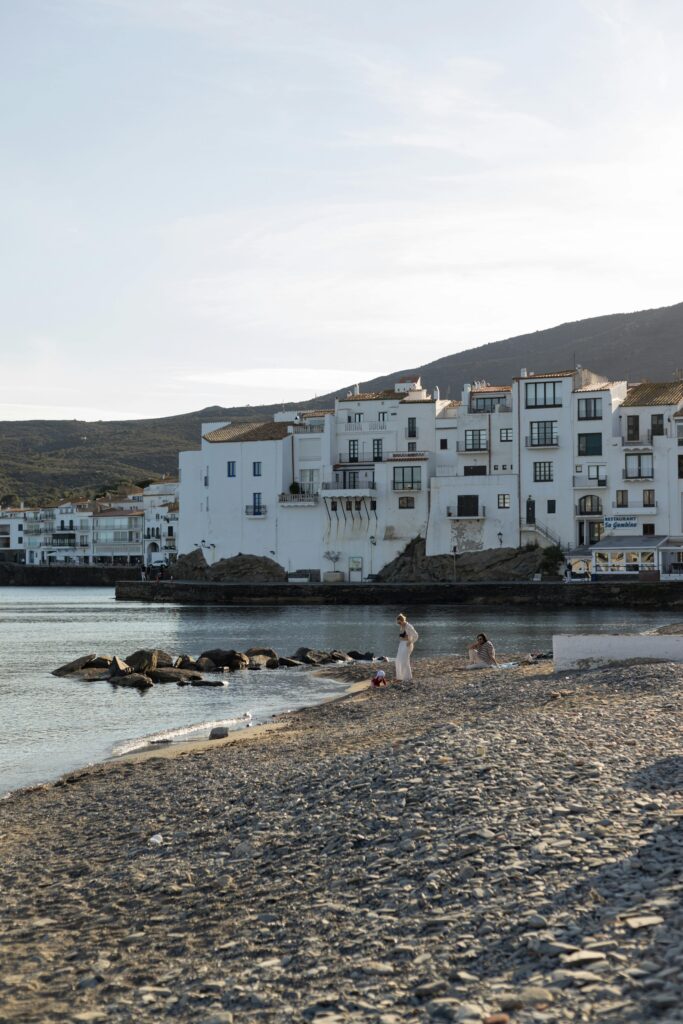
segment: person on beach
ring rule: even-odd
[[[494,667],[500,667],[495,656],[495,649],[492,642],[488,640],[485,634],[480,633],[474,642],[468,646],[468,652],[469,660],[466,669],[484,669]]]
[[[373,687],[377,687],[386,686],[387,684],[386,674],[384,670],[379,669],[375,673],[371,680]]]
[[[418,639],[418,634],[414,627],[408,622],[405,615],[401,613],[397,617],[396,621],[399,628],[399,644],[395,662],[395,672],[396,680],[409,682],[412,681],[412,674],[410,658],[415,643]]]

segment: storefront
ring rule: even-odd
[[[659,572],[661,568],[660,554],[662,549],[668,542],[668,538],[656,535],[650,536],[629,535],[621,537],[610,536],[603,538],[592,547],[592,573],[593,579],[624,577],[636,578],[639,573],[652,573]]]

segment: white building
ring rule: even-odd
[[[628,387],[580,368],[550,373],[521,373],[511,384],[493,385],[478,381],[464,389],[461,401],[445,401],[426,392],[418,378],[403,380],[383,392],[363,393],[356,387],[331,410],[278,414],[272,423],[204,424],[201,451],[181,453],[179,552],[202,548],[209,562],[241,553],[271,556],[291,573],[317,578],[332,569],[351,581],[371,577],[417,537],[424,537],[428,556],[537,542],[541,545],[559,544],[576,558],[591,561],[590,549],[622,528],[637,529],[637,535],[662,537],[656,568],[678,563],[683,532],[683,460],[678,450],[683,437],[683,382]],[[608,556],[608,564],[617,567],[618,557]],[[646,567],[653,563],[649,553],[641,562]]]
[[[24,563],[26,559],[25,528],[27,510],[19,508],[0,509],[0,561],[19,563]]]

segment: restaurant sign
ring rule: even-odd
[[[637,528],[637,517],[632,515],[605,515],[604,520],[604,525],[605,529],[624,529],[633,530]]]

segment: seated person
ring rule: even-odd
[[[482,669],[494,667],[500,667],[496,659],[494,646],[490,640],[488,640],[485,634],[479,633],[474,643],[468,646],[469,661],[466,667],[469,669]]]
[[[387,685],[386,673],[381,669],[376,671],[374,676],[372,678],[372,683],[373,687],[378,687]]]

